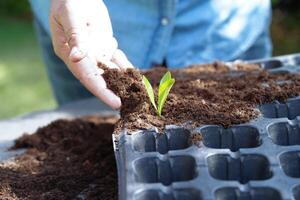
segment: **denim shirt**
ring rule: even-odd
[[[191,64],[212,62],[216,60],[231,61],[237,59],[251,59],[262,58],[270,56],[272,47],[269,36],[269,26],[271,15],[270,0],[157,0],[104,0],[109,11],[115,36],[119,44],[119,48],[123,50],[134,65],[146,68],[157,64],[161,64],[164,60],[169,67],[177,67],[186,66]],[[49,12],[50,0],[31,0],[31,4],[35,15],[46,31],[50,34],[48,19]]]

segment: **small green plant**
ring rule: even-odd
[[[143,75],[142,81],[145,87],[151,103],[155,109],[158,116],[161,117],[161,113],[169,93],[175,81],[174,77],[173,79],[170,72],[168,70],[167,74],[166,72],[160,81],[160,82],[158,90],[158,99],[157,104],[156,106],[154,92],[152,87],[148,79],[144,76]]]

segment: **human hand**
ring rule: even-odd
[[[90,92],[110,106],[115,109],[119,108],[121,105],[121,100],[111,90],[107,89],[105,81],[102,76],[104,71],[98,67],[98,63],[103,63],[109,68],[125,69],[133,67],[123,52],[118,47],[117,41],[113,36],[112,26],[106,6],[101,0],[52,0],[50,14],[49,18],[53,45],[55,53],[64,61],[69,69],[73,74]]]

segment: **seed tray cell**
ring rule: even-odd
[[[234,180],[238,181],[243,184],[247,183],[251,180],[265,180],[271,178],[272,174],[269,163],[266,157],[260,155],[248,154],[250,155],[245,154],[238,158],[231,157],[230,155],[222,154],[215,154],[208,157],[207,160],[208,168],[210,175],[216,179],[223,180]]]
[[[290,177],[296,178],[300,178],[300,151],[291,151],[293,152],[288,152],[281,154],[279,158],[281,167],[286,175]]]
[[[215,193],[215,199],[218,200],[252,200],[250,199],[257,200],[281,200],[282,198],[278,190],[268,187],[257,188],[253,188],[249,190],[243,191],[239,190],[239,188],[234,188],[226,187],[228,188],[224,188],[218,189]]]
[[[179,127],[175,127],[171,129],[169,129],[164,133],[166,134],[158,134],[155,130],[145,131],[139,132],[133,135],[132,134],[133,147],[135,151],[142,152],[156,152],[156,151],[162,154],[166,154],[168,151],[173,150],[185,149],[189,147],[191,144],[189,143],[190,137],[191,134],[189,130]]]
[[[259,132],[257,128],[250,126],[234,126],[230,128],[226,129],[221,126],[214,125],[210,125],[205,127],[201,129],[203,143],[206,147],[218,149],[229,149],[234,152],[237,151],[241,148],[249,148],[258,147],[261,143]]]
[[[259,63],[260,66],[265,69],[276,69],[284,66],[283,62],[279,60],[275,59],[271,60],[270,60]]]
[[[146,157],[138,159],[133,163],[133,169],[136,181],[142,183],[161,183],[164,185],[170,185],[174,182],[186,181],[194,179],[197,176],[195,159],[190,156],[175,156],[165,159],[161,159],[157,157]]]
[[[300,185],[296,186],[293,190],[293,196],[295,200],[300,200]]]
[[[275,144],[283,146],[298,145],[300,145],[300,136],[299,123],[296,123],[296,124],[291,121],[286,121],[288,122],[279,122],[272,124],[268,127],[268,132],[269,136]]]
[[[248,63],[256,64],[260,65],[263,68],[271,71],[274,70],[276,71],[281,70],[285,70],[282,68],[288,69],[288,71],[296,72],[300,72],[299,71],[296,67],[295,69],[294,66],[300,66],[300,54],[298,53],[299,54],[294,54],[282,56],[275,57],[268,59],[263,59],[248,61],[245,62]]]
[[[300,99],[298,96],[297,98],[293,98],[284,103],[281,103],[277,101],[274,102],[269,104],[266,104],[259,106],[259,109],[262,114],[265,118],[287,118],[291,120],[295,119],[298,116],[300,116]]]
[[[276,102],[258,106],[261,115],[256,119],[247,123],[225,128],[219,125],[205,125],[191,129],[179,126],[170,125],[165,128],[164,133],[160,133],[155,129],[138,131],[129,135],[126,130],[113,136],[116,161],[117,161],[120,200],[203,200],[247,200],[251,199],[260,200],[300,200],[300,97],[290,99],[286,102]],[[268,60],[252,61],[273,72],[287,71],[291,73],[300,73],[300,54],[272,58]],[[200,136],[202,141],[194,140]]]
[[[137,192],[134,197],[134,200],[202,200],[200,192],[194,189],[183,189],[181,190],[175,190],[172,192],[167,192],[165,193],[159,190],[152,190]]]

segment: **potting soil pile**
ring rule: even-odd
[[[34,135],[26,135],[16,141],[14,148],[28,148],[24,154],[19,156],[14,160],[0,164],[0,199],[14,200],[19,199],[92,199],[117,199],[117,174],[111,138],[111,134],[125,128],[131,131],[138,129],[157,127],[162,130],[165,124],[188,124],[193,127],[203,124],[221,124],[226,127],[235,124],[246,122],[260,115],[256,109],[257,105],[275,100],[284,101],[289,97],[297,96],[300,92],[300,75],[294,75],[283,73],[271,74],[253,65],[236,65],[233,70],[220,62],[200,67],[196,66],[179,70],[173,70],[172,74],[175,78],[176,82],[171,91],[162,113],[163,117],[158,117],[151,105],[141,80],[141,75],[138,71],[131,69],[126,71],[106,70],[104,76],[110,88],[122,99],[121,120],[114,117],[100,117],[77,119],[72,121],[58,120],[45,127],[40,129]],[[167,68],[157,68],[144,73],[156,87]]]
[[[77,200],[90,199],[108,200],[117,199],[117,179],[115,162],[111,137],[117,117],[94,117],[92,118],[78,119],[73,121],[61,120],[55,121],[46,127],[39,129],[34,135],[25,135],[16,141],[14,148],[29,148],[24,154],[19,156],[13,161],[0,164],[0,200],[17,200],[21,199],[32,200],[54,200],[73,199]]]

